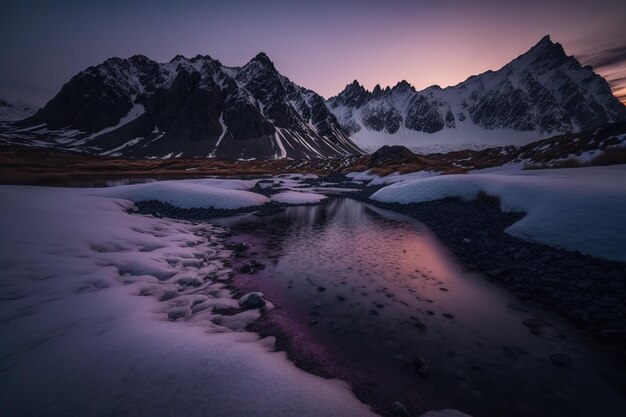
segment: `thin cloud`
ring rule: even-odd
[[[589,53],[580,55],[579,58],[584,64],[589,65],[596,69],[602,69],[619,66],[626,63],[626,45],[622,45],[609,48],[599,52]]]
[[[613,87],[614,85],[615,87],[620,86],[626,84],[626,76],[619,76],[621,77],[613,78],[607,78],[608,83]]]

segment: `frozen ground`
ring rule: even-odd
[[[357,401],[342,382],[321,379],[296,369],[281,353],[272,353],[272,339],[258,341],[256,335],[236,330],[259,314],[253,309],[229,318],[213,310],[216,306],[237,308],[238,304],[220,281],[229,272],[222,262],[229,253],[222,248],[218,228],[126,214],[131,202],[96,196],[93,189],[60,189],[39,187],[3,186],[0,210],[0,282],[2,287],[0,303],[0,402],[3,416],[45,415],[50,416],[208,416],[372,416],[367,407]],[[123,196],[137,198],[135,192]],[[122,189],[148,189],[131,186]],[[112,195],[120,191],[108,189]]]
[[[469,175],[449,175],[426,178],[408,179],[388,186],[375,193],[371,198],[384,202],[410,203],[435,200],[447,197],[459,197],[467,200],[476,198],[481,191],[500,198],[502,209],[506,211],[522,211],[529,214],[507,229],[507,233],[518,237],[585,253],[602,258],[626,262],[626,170],[626,165],[615,166],[541,170],[509,170],[482,172],[478,171]]]

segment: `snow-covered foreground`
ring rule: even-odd
[[[146,187],[131,186],[104,190],[3,186],[0,210],[1,243],[0,248],[0,402],[3,416],[31,415],[208,416],[363,416],[374,415],[356,399],[343,383],[315,377],[297,369],[280,353],[272,353],[273,339],[257,340],[257,335],[237,330],[260,314],[251,309],[229,318],[212,310],[214,306],[237,307],[237,302],[220,281],[228,272],[223,260],[230,254],[221,247],[218,228],[128,214],[125,210],[133,203],[101,196],[137,197],[123,189],[147,191]],[[186,317],[185,321],[168,322],[169,318]]]
[[[598,257],[626,262],[626,164],[617,166],[525,171],[516,170],[498,173],[482,173],[478,171],[469,175],[451,175],[404,180],[383,188],[373,195],[372,199],[384,202],[408,203],[430,201],[448,197],[458,197],[469,200],[476,198],[481,191],[500,198],[502,210],[527,212],[526,216],[506,230],[510,234],[522,238],[572,250],[577,250]]]

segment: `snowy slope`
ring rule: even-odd
[[[221,316],[213,307],[238,308],[237,301],[218,279],[229,271],[223,264],[228,255],[217,236],[222,230],[208,225],[197,225],[129,214],[124,211],[131,203],[89,195],[91,190],[2,186],[3,203],[0,207],[0,279],[3,297],[0,303],[0,373],[0,400],[3,415],[90,416],[116,415],[153,417],[179,415],[192,416],[374,416],[367,407],[357,401],[344,383],[316,377],[299,370],[281,353],[272,352],[273,339],[260,339],[254,334],[235,330],[259,315],[257,310],[242,311],[234,316]],[[187,316],[185,321],[167,321],[170,314]],[[191,287],[180,284],[196,280],[202,287]]]
[[[546,36],[528,51],[500,69],[473,76],[456,86],[445,88],[434,86],[418,91],[405,81],[384,89],[377,86],[370,93],[356,81],[349,85],[338,95],[329,99],[327,103],[341,125],[358,145],[370,151],[384,145],[401,145],[420,150],[436,145],[449,148],[469,148],[485,145],[520,145],[548,136],[590,129],[600,125],[626,119],[626,108],[613,96],[608,84],[589,67],[582,67],[574,57],[566,55],[561,45],[553,42]]]
[[[407,203],[429,201],[449,197],[475,199],[481,191],[500,198],[502,209],[506,211],[520,211],[528,214],[505,231],[514,236],[572,250],[576,250],[598,257],[626,262],[626,181],[626,165],[615,166],[521,171],[517,170],[484,173],[478,172],[467,175],[449,175],[401,181],[381,189],[373,195],[372,199],[385,202]]]
[[[0,99],[0,121],[15,121],[22,120],[31,116],[37,111],[36,107],[26,103],[20,102],[10,103],[4,100]]]

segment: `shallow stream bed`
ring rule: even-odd
[[[475,273],[464,271],[447,250],[424,225],[411,218],[347,198],[333,197],[321,206],[292,207],[279,214],[263,217],[248,215],[219,219],[215,224],[232,227],[234,243],[244,241],[252,245],[233,265],[239,272],[234,278],[234,287],[240,291],[261,290],[276,308],[265,315],[252,328],[264,335],[276,335],[278,348],[285,350],[297,365],[312,372],[347,381],[359,397],[383,414],[390,414],[394,401],[400,401],[413,415],[431,409],[454,408],[475,416],[619,416],[626,405],[623,388],[624,373],[608,353],[556,317],[532,305],[521,303],[506,291]],[[249,266],[253,260],[264,265],[264,270]]]

